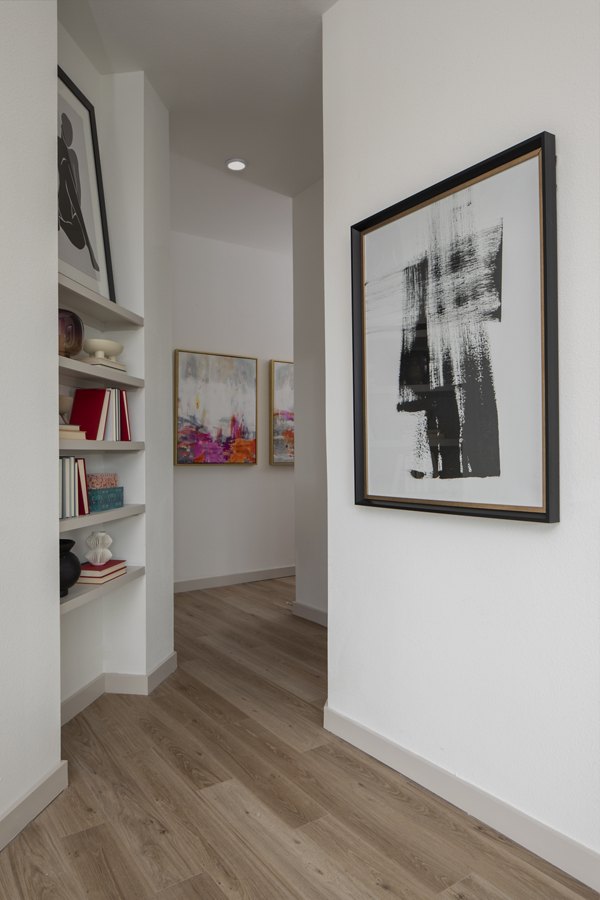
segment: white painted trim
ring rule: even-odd
[[[33,788],[4,813],[0,819],[0,851],[11,841],[51,802],[68,786],[68,770],[66,761],[60,761],[56,767],[36,784]]]
[[[105,673],[105,692],[138,695],[148,695],[166,678],[177,669],[177,653],[173,652],[147,675],[123,673]]]
[[[189,581],[176,582],[174,586],[174,592],[178,593],[233,585],[258,581],[290,577],[295,575],[295,566],[290,567],[285,567],[247,572],[237,573],[228,575],[197,579]]]
[[[125,673],[104,673],[105,693],[114,694],[147,695],[148,691],[148,678],[145,674]]]
[[[148,682],[147,686],[148,694],[152,693],[166,678],[176,671],[178,663],[176,652],[172,652],[169,656],[152,671],[148,676]]]
[[[483,822],[595,890],[600,890],[600,854],[588,847],[579,843],[470,783],[465,781],[353,720],[334,710],[327,704],[324,710],[324,728],[414,781]]]
[[[177,655],[174,651],[148,675],[121,673],[105,673],[94,679],[61,703],[61,725],[65,724],[81,712],[88,706],[105,693],[115,693],[139,695],[146,695],[150,693],[165,679],[177,669]]]
[[[327,627],[328,615],[326,611],[315,608],[305,604],[295,602],[292,606],[292,613],[297,616],[309,620],[325,627]]]
[[[105,691],[105,675],[100,675],[66,699],[61,704],[61,725],[64,725],[72,719],[102,695]]]

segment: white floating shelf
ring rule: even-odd
[[[144,388],[144,380],[130,375],[121,371],[102,366],[93,366],[79,360],[59,356],[59,383],[64,385],[81,386],[86,384],[92,386],[108,386],[126,388]]]
[[[145,512],[145,504],[128,504],[121,507],[105,511],[82,516],[66,518],[59,521],[59,531],[62,534],[89,527],[90,528],[105,523],[139,515]]]
[[[128,566],[127,573],[101,585],[77,584],[70,588],[67,596],[60,601],[60,610],[61,616],[88,603],[88,602],[99,599],[112,591],[145,574],[145,566]]]
[[[66,452],[72,453],[73,452],[124,452],[141,451],[146,447],[143,441],[113,441],[75,440],[61,439],[59,442],[59,449],[61,453]]]
[[[81,316],[85,323],[104,331],[132,330],[142,327],[144,323],[143,317],[117,304],[106,299],[94,291],[82,285],[65,275],[58,274],[59,307],[71,310]]]

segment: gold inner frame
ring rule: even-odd
[[[361,277],[363,358],[362,363],[363,439],[364,469],[364,498],[369,499],[416,505],[424,505],[540,513],[547,513],[546,433],[547,429],[546,416],[546,384],[544,363],[546,355],[544,301],[545,290],[544,277],[544,258],[542,150],[539,148],[497,167],[475,178],[469,179],[454,188],[442,192],[427,200],[372,226],[361,233]],[[368,493],[368,450],[367,433],[368,411],[366,393],[366,324],[364,288],[365,284],[365,236],[373,232],[413,213],[531,159],[538,157],[538,184],[540,239],[540,316],[541,338],[542,432],[542,484],[543,506],[527,506],[448,500],[396,497]]]
[[[270,450],[269,461],[269,465],[279,466],[281,465],[294,466],[294,460],[280,461],[275,461],[274,456],[273,414],[274,412],[274,372],[276,364],[293,365],[293,361],[279,360],[270,360],[270,394],[269,417],[269,446]]]

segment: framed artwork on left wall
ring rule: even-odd
[[[111,301],[115,302],[115,295],[104,194],[94,107],[64,71],[58,67],[57,135],[58,147],[58,244],[59,272]]]
[[[176,466],[239,464],[254,465],[257,461],[257,359],[195,351],[175,350],[174,445],[174,461]]]

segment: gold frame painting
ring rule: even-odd
[[[174,465],[179,466],[218,465],[257,465],[257,396],[258,366],[256,358],[176,349],[174,353]]]
[[[294,409],[294,363],[289,361],[271,360],[270,365],[270,407],[269,424],[270,446],[270,465],[293,465],[295,448]]]

